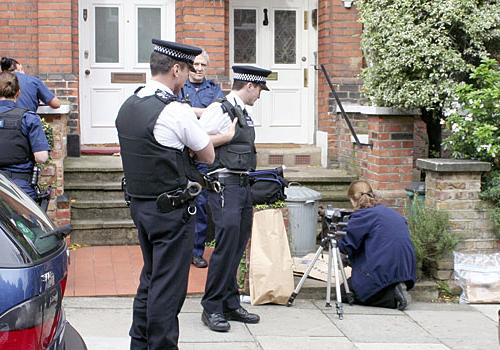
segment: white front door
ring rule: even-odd
[[[80,55],[80,115],[82,144],[102,144],[118,142],[115,121],[119,108],[126,98],[131,95],[136,88],[144,83],[149,76],[149,57],[152,49],[151,38],[175,39],[175,0],[80,0],[79,13]]]
[[[272,70],[268,85],[271,91],[263,91],[252,112],[256,128],[256,142],[261,143],[294,143],[309,144],[313,143],[313,134],[315,127],[315,120],[313,92],[315,84],[314,61],[312,55],[313,50],[310,38],[313,30],[311,23],[311,11],[305,12],[309,7],[310,0],[232,0],[230,8],[230,40],[231,64],[257,65]]]

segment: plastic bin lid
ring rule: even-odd
[[[287,197],[285,201],[292,202],[303,202],[311,200],[317,200],[321,199],[321,193],[307,187],[303,186],[290,186],[287,188],[285,188],[285,193]]]

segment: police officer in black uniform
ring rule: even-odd
[[[252,66],[233,66],[234,80],[231,92],[222,101],[212,103],[201,116],[200,122],[210,136],[225,133],[232,126],[237,127],[233,138],[228,141],[222,141],[220,137],[211,136],[216,150],[216,160],[209,170],[224,185],[222,193],[209,192],[208,199],[214,222],[216,244],[210,260],[205,292],[201,303],[203,307],[202,320],[212,331],[227,332],[230,328],[229,320],[247,323],[258,323],[260,319],[258,315],[250,313],[241,307],[236,276],[239,264],[251,233],[253,214],[252,202],[247,172],[256,168],[255,134],[253,121],[246,109],[247,105],[252,107],[259,97],[262,90],[269,90],[266,85],[266,78],[272,71]]]
[[[35,163],[43,163],[47,161],[49,156],[48,152],[50,148],[39,116],[23,108],[16,107],[16,99],[20,93],[20,87],[17,77],[11,72],[4,71],[0,73],[0,172],[8,177],[33,199],[36,199],[37,194],[33,185],[33,171]],[[37,177],[34,182],[37,183]]]
[[[131,340],[131,349],[166,350],[178,349],[178,315],[185,299],[194,233],[194,201],[185,201],[189,194],[194,166],[190,158],[190,153],[194,153],[196,160],[210,164],[214,161],[214,151],[211,141],[188,104],[178,102],[176,96],[184,84],[192,67],[193,59],[201,52],[199,48],[183,44],[153,39],[154,50],[150,58],[152,79],[124,102],[118,114],[116,121],[126,182],[126,192],[131,198],[131,215],[137,228],[144,264],[140,277],[140,281],[133,307],[133,321],[130,332]]]

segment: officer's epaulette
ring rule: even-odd
[[[158,88],[155,92],[156,97],[160,99],[162,101],[167,104],[171,102],[178,101],[178,98],[174,95],[171,94],[166,91],[159,89]]]

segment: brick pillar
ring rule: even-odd
[[[338,114],[338,133],[339,163],[348,170],[356,172],[360,179],[369,181],[372,186],[381,196],[386,204],[392,207],[400,209],[404,208],[407,198],[405,189],[409,187],[413,179],[413,163],[415,139],[417,139],[414,133],[415,122],[419,120],[417,111],[405,111],[384,107],[375,107],[355,105],[344,106],[361,142],[366,144],[358,147],[354,142],[347,124]]]
[[[228,9],[229,5],[227,1],[185,0],[176,2],[176,41],[198,46],[206,50],[209,55],[210,60],[208,72],[207,76],[223,82],[227,82],[229,62],[227,52],[229,50],[228,29]]]
[[[68,114],[70,110],[69,106],[63,106],[57,110],[54,110],[49,107],[40,107],[37,112],[45,121],[51,125],[53,133],[53,144],[49,162],[44,167],[39,182],[43,187],[52,186],[52,194],[48,209],[48,214],[58,226],[70,223],[70,212],[69,203],[64,196],[64,159],[66,156],[66,142],[68,131]]]
[[[478,198],[481,190],[481,176],[482,172],[490,171],[491,167],[490,163],[471,160],[443,159],[417,159],[417,166],[426,172],[426,186],[425,203],[427,207],[448,211],[450,216],[451,232],[461,239],[456,249],[462,251],[494,252],[500,250],[500,240],[496,239],[493,230],[493,223],[489,217],[489,205]]]

